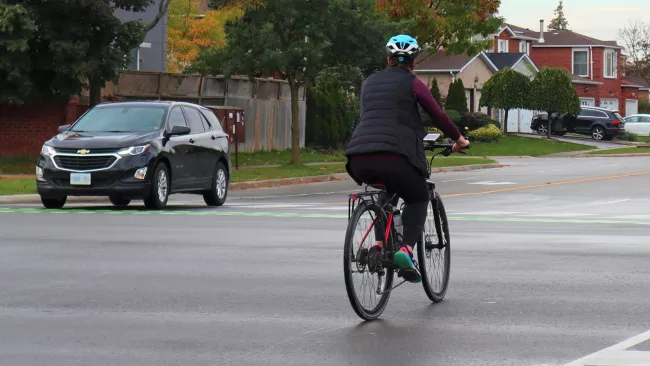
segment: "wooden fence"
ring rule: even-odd
[[[227,80],[222,76],[185,75],[156,72],[132,71],[122,71],[118,83],[109,83],[102,91],[102,100],[108,101],[141,100],[171,100],[191,102],[203,105],[231,106],[243,108],[245,112],[245,126],[246,142],[239,145],[239,151],[251,152],[264,150],[287,149],[291,147],[291,116],[289,84],[285,81],[272,79],[250,79],[246,77],[234,77]],[[304,147],[305,135],[306,103],[305,89],[301,88],[299,95],[300,144]],[[82,104],[88,97],[88,91],[82,93]]]

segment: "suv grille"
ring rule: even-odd
[[[55,156],[54,160],[58,166],[65,169],[78,170],[91,170],[107,168],[113,164],[116,160],[116,156]]]
[[[79,149],[80,151],[80,148],[56,148],[56,151],[60,153],[69,153],[76,154]],[[90,149],[90,151],[94,154],[109,153],[113,153],[118,149]]]

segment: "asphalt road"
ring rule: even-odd
[[[0,206],[0,366],[8,365],[532,365],[565,365],[613,345],[619,345],[591,356],[603,362],[584,360],[570,365],[624,365],[621,360],[634,358],[650,365],[648,306],[650,242],[649,158],[512,159],[503,162],[510,166],[499,169],[438,174],[434,177],[447,206],[452,234],[452,276],[446,300],[433,306],[419,285],[406,284],[394,291],[381,321],[363,323],[350,308],[343,283],[342,250],[347,210],[347,194],[359,188],[349,181],[249,191],[232,192],[226,207],[208,210],[196,196],[175,196],[171,207],[162,214],[143,211],[138,205],[122,211],[103,204],[71,204],[61,212],[44,212],[36,205]]]

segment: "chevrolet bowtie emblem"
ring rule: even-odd
[[[90,151],[85,149],[80,149],[82,150],[78,150],[77,153],[80,154],[86,154],[90,153]]]

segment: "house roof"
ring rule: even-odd
[[[444,50],[441,50],[432,55],[424,52],[416,59],[416,65],[413,71],[420,72],[461,72],[478,57],[482,58],[494,72],[498,71],[498,69],[492,62],[484,52],[482,52],[472,57],[466,54],[452,55],[447,55]]]
[[[642,78],[638,76],[634,75],[626,75],[622,81],[622,86],[632,85],[639,86],[641,90],[650,90],[650,83],[649,83]]]
[[[534,63],[526,53],[486,53],[487,56],[498,69],[502,69],[506,67],[513,67],[517,64],[523,59],[525,59],[532,65],[537,69],[536,65]]]
[[[501,30],[497,33],[500,34],[504,31],[508,31],[514,39],[524,39],[531,40],[535,41],[539,39],[539,32],[534,31],[529,29],[522,28],[508,23],[503,23]]]
[[[562,31],[558,32],[544,32],[544,43],[536,44],[532,47],[564,47],[587,46],[608,47],[622,49],[622,47],[618,45],[616,41],[606,41],[600,40],[577,33],[570,31]]]
[[[644,87],[644,85],[641,85],[638,83],[633,82],[626,78],[621,80],[621,85],[622,87],[635,88],[640,89]]]
[[[599,82],[575,75],[572,74],[572,83],[575,84],[595,85],[603,85],[603,83],[601,82]]]
[[[595,46],[602,47],[623,48],[616,43],[616,41],[608,41],[600,40],[571,31],[547,31],[543,33],[544,37],[544,43],[535,43],[532,47],[563,47],[586,46]],[[506,27],[513,31],[517,35],[528,38],[539,39],[539,30],[533,30],[516,26],[505,22],[502,27]]]

